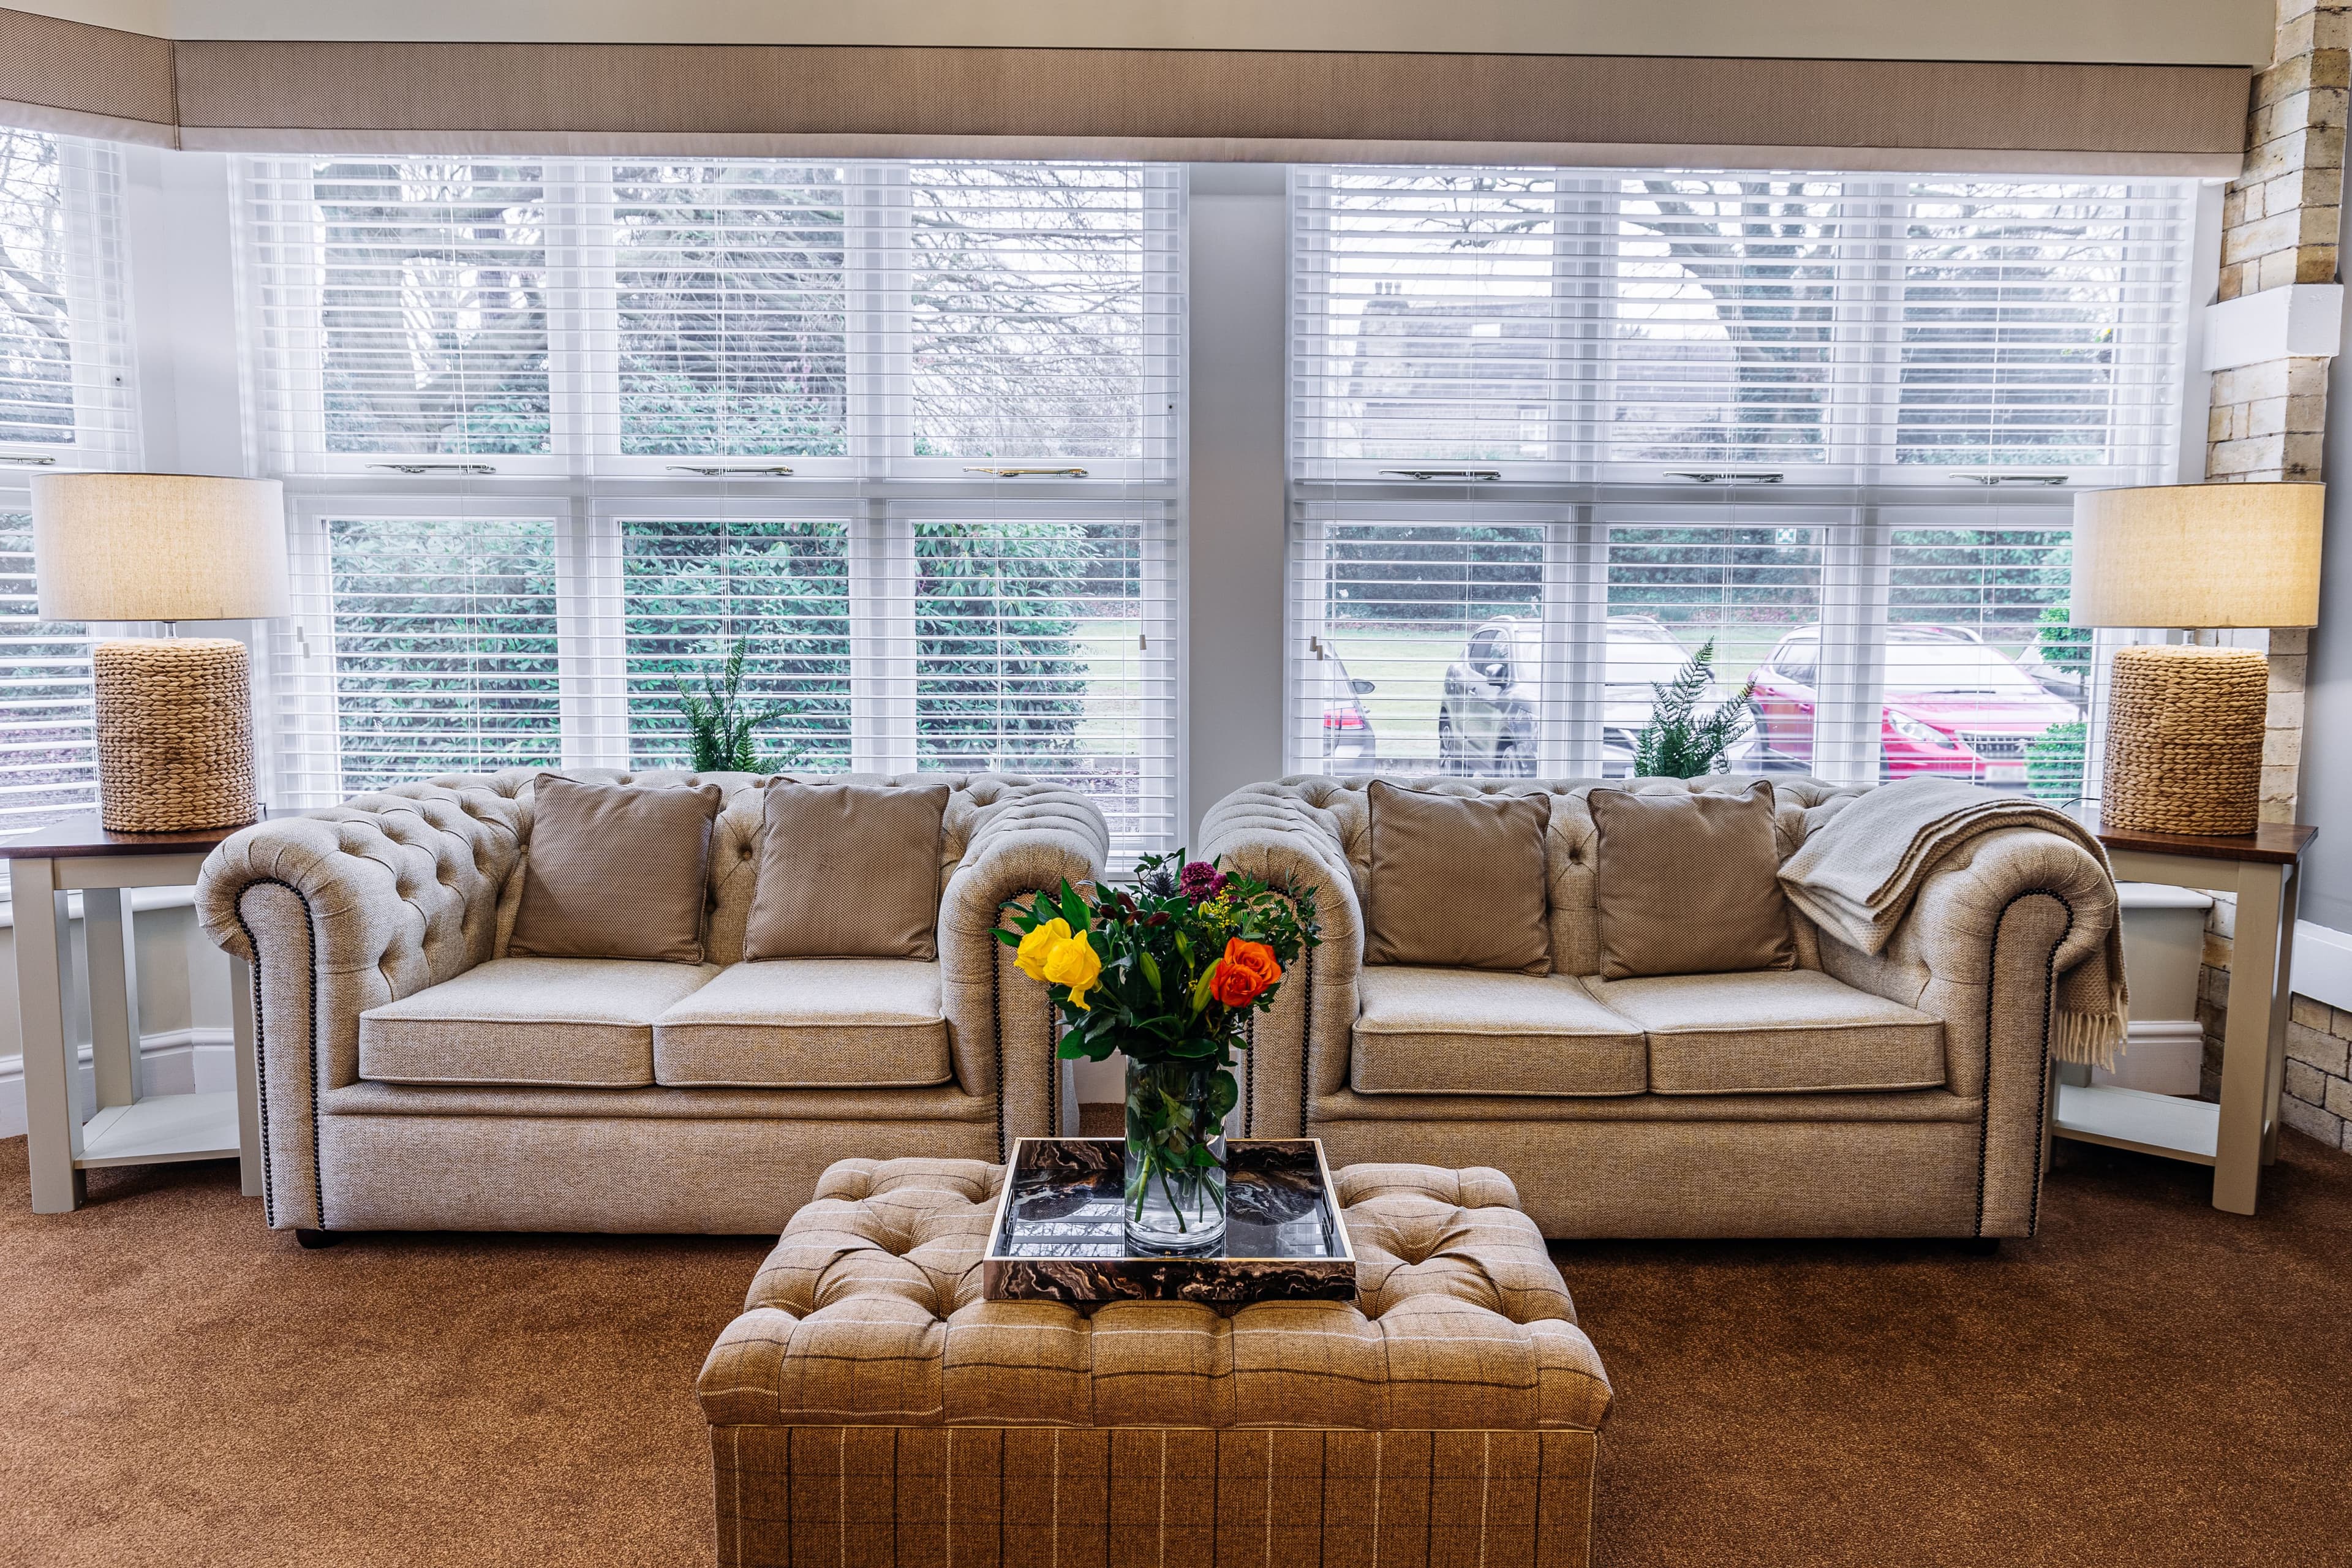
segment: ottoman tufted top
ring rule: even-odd
[[[985,1300],[980,1266],[1003,1167],[972,1161],[906,1160],[836,1162],[821,1178],[816,1199],[794,1215],[702,1369],[699,1397],[712,1425],[998,1425],[1597,1430],[1609,1410],[1611,1385],[1535,1224],[1518,1210],[1512,1183],[1495,1169],[1359,1164],[1339,1170],[1334,1182],[1359,1260],[1358,1302],[1265,1302],[1231,1310],[1179,1302],[1112,1302],[1086,1317],[1066,1304]]]

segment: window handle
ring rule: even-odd
[[[966,467],[962,472],[984,474],[1001,478],[1047,477],[1072,478],[1087,478],[1088,473],[1087,469],[1076,467],[1059,468],[1003,468],[983,467]]]
[[[1783,481],[1784,474],[1779,471],[1681,470],[1669,472],[1668,477],[1683,478],[1702,484],[1712,484],[1720,482],[1776,484]]]
[[[1417,480],[1453,479],[1477,482],[1499,480],[1502,477],[1501,470],[1491,468],[1402,468],[1380,471],[1382,477],[1403,477]]]
[[[748,466],[674,464],[667,466],[668,471],[692,474],[702,477],[751,476],[768,477],[792,476],[794,471],[791,467],[777,465],[751,465]]]
[[[451,474],[461,475],[491,475],[498,472],[494,465],[471,463],[406,462],[370,463],[371,469],[399,472],[407,475]]]

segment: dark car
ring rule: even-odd
[[[1474,632],[1462,657],[1446,669],[1438,718],[1438,740],[1442,766],[1449,773],[1530,776],[1536,772],[1542,632],[1537,620],[1507,616],[1489,622]],[[1656,684],[1672,680],[1688,658],[1688,651],[1661,623],[1647,616],[1610,616],[1606,628],[1602,709],[1603,773],[1612,777],[1631,774],[1633,736],[1650,721]]]

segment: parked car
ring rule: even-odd
[[[1541,626],[1534,619],[1507,616],[1486,622],[1471,636],[1464,653],[1445,672],[1437,722],[1441,766],[1448,773],[1529,776],[1537,771],[1538,704],[1541,664]],[[1611,616],[1606,628],[1603,680],[1603,773],[1611,777],[1631,774],[1633,736],[1650,721],[1656,684],[1673,679],[1690,654],[1665,626],[1651,616]]]
[[[1961,628],[1897,626],[1887,630],[1881,736],[1881,776],[1889,779],[1924,773],[1960,777],[1992,785],[2025,783],[2027,746],[2054,725],[2079,721],[2080,708],[2051,693],[2009,657]],[[1812,763],[1820,656],[1820,627],[1808,626],[1788,633],[1755,673],[1758,747],[1760,757],[1807,768]]]
[[[1338,653],[1327,650],[1315,666],[1325,682],[1321,700],[1322,726],[1322,754],[1328,761],[1343,765],[1348,770],[1373,771],[1377,763],[1377,735],[1359,699],[1377,689],[1375,681],[1352,677]]]

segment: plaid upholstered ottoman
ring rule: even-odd
[[[1566,1568],[1588,1562],[1594,1463],[1611,1386],[1540,1237],[1499,1171],[1356,1164],[1335,1176],[1360,1270],[1359,1302],[1266,1302],[1227,1312],[1191,1303],[1108,1303],[1087,1317],[1064,1304],[983,1300],[981,1260],[1002,1167],[975,1162],[902,1159],[835,1163],[788,1227],[705,1363],[698,1393],[713,1435],[719,1562],[727,1568],[1191,1565]]]

